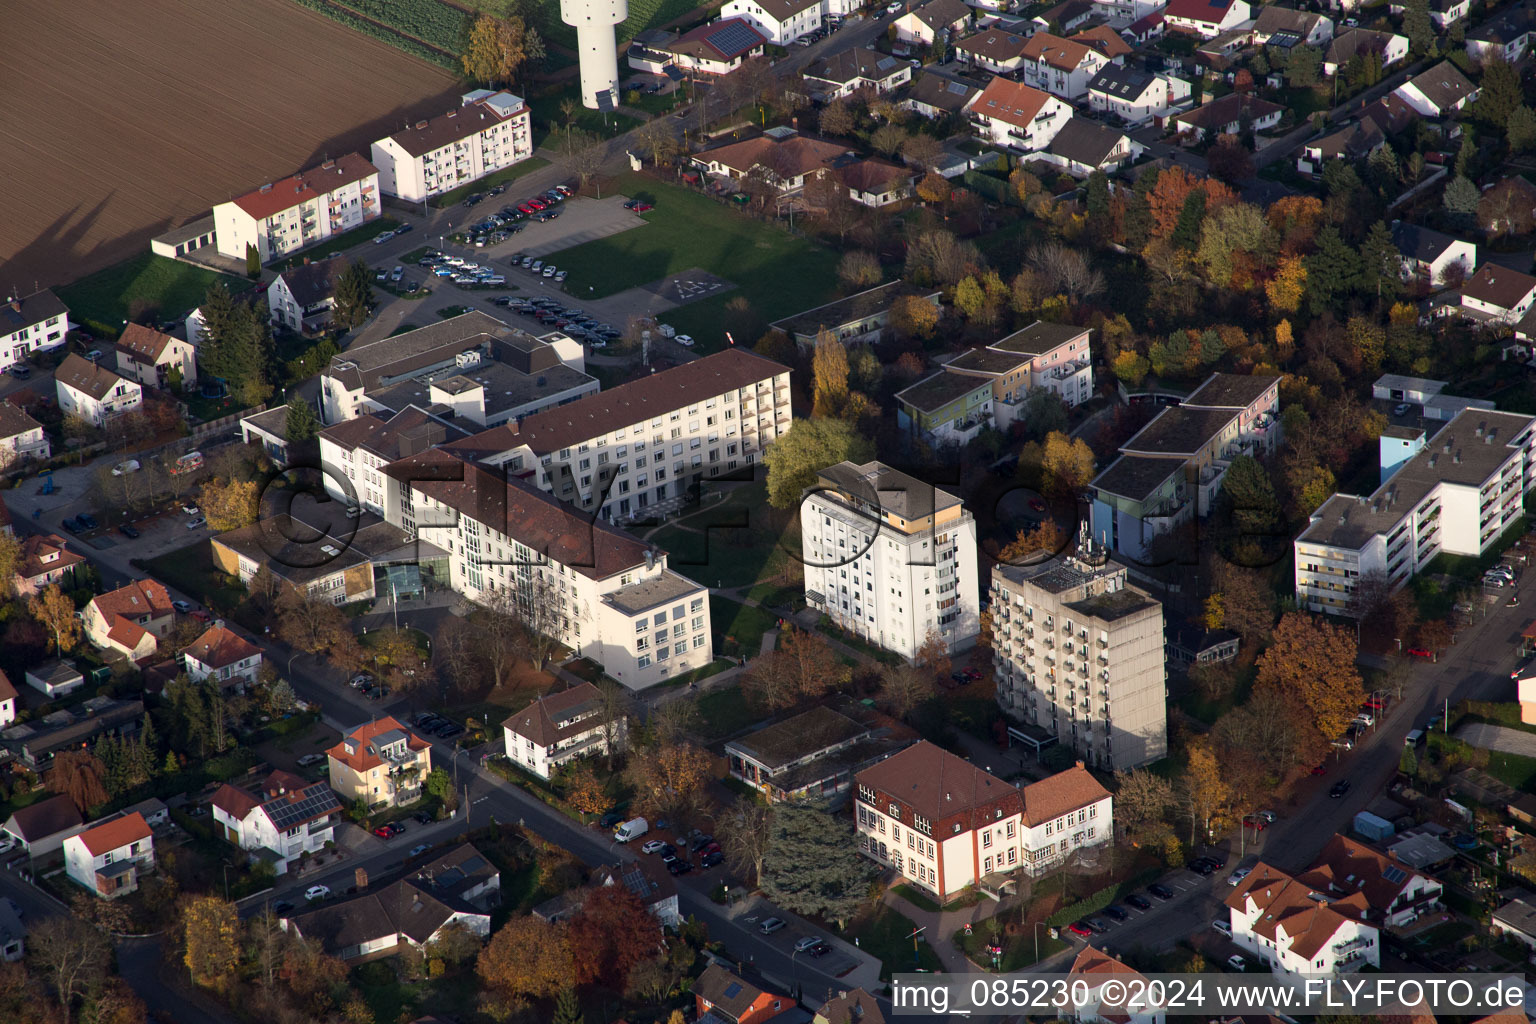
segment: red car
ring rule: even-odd
[[[979,670],[969,667],[962,670],[962,674],[968,679],[972,681],[976,681],[982,678],[982,674]]]
[[[545,209],[551,204],[539,199],[531,199],[527,201],[527,205],[531,207],[536,211]]]
[[[1316,776],[1321,776],[1326,774],[1327,769],[1326,764],[1315,766],[1311,771],[1311,775]]]
[[[390,825],[386,824],[375,827],[371,832],[376,836],[385,839],[391,838],[394,834],[394,832]]]
[[[1407,651],[1408,655],[1412,657],[1433,660],[1435,656],[1433,652],[1427,649],[1418,647],[1410,647]]]
[[[212,615],[207,611],[199,609],[190,613],[190,616],[197,621],[207,623],[212,621]]]
[[[1254,815],[1248,815],[1243,820],[1243,825],[1256,831],[1263,831],[1267,826],[1267,822],[1261,817]]]
[[[1074,934],[1086,937],[1093,935],[1093,929],[1084,922],[1079,921],[1073,923],[1068,926],[1068,930]]]
[[[518,204],[517,209],[525,215],[530,215],[538,211],[529,203],[525,202],[526,203]]]
[[[646,203],[640,203],[632,208],[634,213],[639,214],[649,212],[654,209],[653,205]]]
[[[1363,710],[1381,711],[1385,710],[1387,703],[1384,699],[1378,698],[1370,698],[1363,706]]]

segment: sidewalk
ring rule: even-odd
[[[1000,902],[984,897],[980,903],[958,909],[934,911],[919,908],[892,889],[888,889],[883,896],[882,902],[926,930],[924,934],[930,947],[938,957],[945,971],[954,974],[983,973],[954,943],[953,936],[968,924],[974,926],[998,913],[1001,908]]]

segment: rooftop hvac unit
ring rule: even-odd
[[[477,350],[470,350],[458,354],[455,358],[456,365],[461,369],[478,365],[482,362],[481,353]]]

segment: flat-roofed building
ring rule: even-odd
[[[770,802],[801,800],[835,801],[851,787],[853,774],[904,747],[904,742],[879,738],[875,729],[825,705],[802,712],[724,744],[730,775],[761,793]]]
[[[859,465],[843,462],[819,472],[817,486],[807,492],[801,510],[806,603],[858,636],[910,659],[931,638],[951,652],[970,648],[979,630],[976,523],[957,496],[876,461]]]
[[[932,444],[962,446],[975,438],[983,429],[993,425],[992,407],[993,389],[991,381],[972,376],[941,371],[902,390],[895,396],[898,404],[897,422],[900,428]]]
[[[878,339],[888,324],[890,311],[896,300],[905,296],[915,296],[939,307],[941,291],[937,289],[920,289],[904,281],[893,281],[834,301],[774,322],[771,326],[783,332],[799,345],[811,348],[823,330],[846,345]]]
[[[991,582],[992,643],[997,703],[1009,720],[1038,728],[1073,750],[1092,767],[1123,771],[1162,758],[1167,751],[1163,605],[1149,594],[1129,584],[1125,567],[1110,562],[1065,556],[1030,565],[995,564]]]

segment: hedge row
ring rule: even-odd
[[[436,0],[341,0],[342,5],[365,16],[455,55],[461,51],[467,22],[475,16],[469,12]]]
[[[1083,917],[1100,911],[1114,902],[1120,890],[1120,886],[1112,885],[1099,890],[1082,900],[1058,911],[1047,919],[1047,923],[1054,927],[1062,927]]]
[[[391,29],[383,27],[345,8],[325,0],[295,0],[293,1],[342,24],[412,55],[455,72],[461,69],[454,56],[433,48]]]

